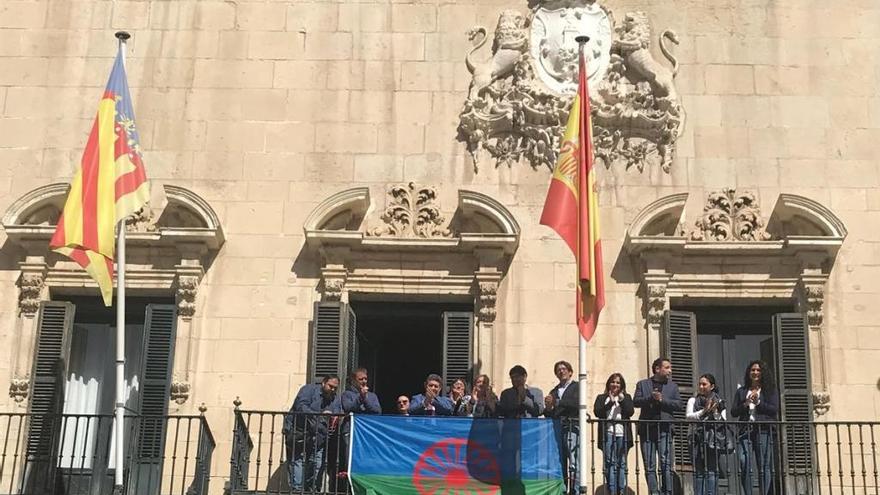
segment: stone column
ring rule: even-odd
[[[666,271],[665,264],[653,267],[653,262],[647,268],[643,276],[644,284],[644,310],[646,325],[646,368],[650,369],[651,361],[662,354],[660,334],[662,330],[663,318],[664,313],[669,307],[667,291],[672,275]]]
[[[18,282],[19,290],[19,316],[16,322],[13,344],[13,359],[12,374],[9,392],[11,398],[22,407],[26,407],[29,390],[31,369],[33,361],[37,328],[37,316],[40,303],[46,297],[45,280],[48,267],[43,256],[27,256],[24,261],[19,264],[21,272]]]
[[[827,337],[824,328],[824,313],[825,287],[828,276],[821,267],[827,259],[824,253],[808,256],[801,255],[802,271],[799,282],[797,297],[799,310],[806,314],[809,329],[808,336],[811,359],[811,363],[813,406],[814,413],[817,417],[825,414],[831,409],[831,398],[828,389],[827,362],[826,350],[828,346]]]
[[[181,263],[174,266],[177,273],[174,286],[177,309],[177,320],[176,343],[170,396],[179,406],[187,402],[191,394],[191,378],[193,373],[198,352],[195,327],[196,299],[200,283],[204,275],[204,269],[197,253],[182,253],[186,257],[181,259]]]
[[[496,270],[489,271],[479,271],[475,273],[476,296],[475,300],[476,312],[476,324],[473,347],[475,362],[479,364],[479,369],[475,371],[493,376],[498,376],[494,367],[495,320],[497,315],[497,296],[502,274]]]

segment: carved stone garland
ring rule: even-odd
[[[658,325],[662,323],[664,311],[666,306],[666,284],[649,284],[647,287],[647,322],[651,325]]]
[[[541,166],[554,167],[572,101],[577,73],[576,45],[571,34],[590,28],[593,39],[588,45],[591,58],[601,62],[604,76],[590,82],[595,155],[609,167],[614,163],[643,170],[646,163],[655,162],[668,174],[674,155],[676,142],[683,128],[684,112],[673,83],[679,65],[665,44],[666,40],[679,44],[673,31],[663,31],[659,37],[661,53],[672,63],[672,69],[662,65],[650,53],[651,31],[645,12],[628,13],[610,32],[611,12],[591,0],[575,0],[561,2],[538,0],[529,19],[514,10],[506,10],[500,15],[492,44],[492,59],[482,64],[475,64],[471,57],[489,40],[486,27],[478,26],[470,30],[470,39],[476,43],[465,59],[472,78],[469,94],[460,115],[459,140],[465,142],[477,168],[480,149],[488,151],[498,165],[512,163],[525,157],[535,169]],[[540,16],[554,21],[535,24]],[[554,89],[547,85],[547,80],[559,82]],[[611,46],[602,45],[606,35]]]
[[[739,194],[732,188],[727,188],[720,191],[710,193],[701,218],[696,221],[694,230],[690,234],[691,240],[702,241],[761,241],[768,240],[772,237],[765,231],[759,204],[754,193],[746,192]]]
[[[199,282],[199,278],[195,276],[182,276],[178,278],[176,295],[177,301],[178,315],[182,318],[188,320],[194,316],[196,307],[195,300],[197,293]]]
[[[393,185],[389,188],[386,207],[381,219],[385,224],[367,231],[368,236],[420,237],[425,238],[451,237],[452,233],[449,229],[444,227],[446,220],[440,211],[436,190],[429,186],[419,186],[414,183]]]

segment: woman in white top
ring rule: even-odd
[[[727,419],[725,404],[723,399],[718,395],[715,377],[707,373],[700,376],[697,395],[688,400],[686,408],[686,419],[701,421],[700,425],[694,428],[692,439],[693,464],[695,468],[694,483],[694,495],[716,495],[718,480],[718,466],[720,458],[726,454],[728,435],[726,425],[717,423]]]
[[[597,396],[594,405],[594,414],[599,419],[606,420],[600,422],[598,432],[598,448],[603,451],[606,492],[612,495],[625,494],[627,485],[626,475],[627,467],[626,459],[628,451],[633,445],[633,438],[630,419],[634,413],[634,406],[632,398],[626,391],[626,383],[621,373],[614,373],[607,379],[605,392]]]

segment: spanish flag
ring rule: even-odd
[[[599,314],[605,303],[601,245],[599,233],[598,199],[596,188],[596,175],[593,165],[592,137],[590,105],[584,57],[580,57],[578,91],[573,103],[541,218],[540,223],[554,229],[568,245],[575,255],[577,267],[576,319],[579,330],[586,340],[590,340],[595,332]]]
[[[96,117],[83,154],[80,167],[74,176],[62,214],[50,243],[50,249],[69,257],[83,267],[99,285],[105,305],[111,306],[113,291],[114,229],[117,223],[143,207],[149,198],[150,192],[144,169],[134,115],[120,48],[104,93],[99,103]]]

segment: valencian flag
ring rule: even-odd
[[[80,167],[74,176],[62,214],[50,243],[50,248],[71,258],[84,268],[99,285],[105,305],[111,306],[113,291],[114,229],[117,223],[143,207],[150,195],[134,120],[134,114],[123,63],[121,48],[115,60],[107,86],[99,103],[96,117],[83,154]]]
[[[479,419],[460,417],[451,418],[366,415],[354,415],[351,437],[351,460],[348,473],[355,495],[500,495],[504,493],[535,495],[563,495],[565,488],[562,474],[558,422],[547,419]]]
[[[596,189],[596,175],[593,165],[592,132],[590,105],[585,62],[581,54],[579,66],[579,81],[577,94],[573,102],[559,155],[541,217],[540,223],[554,229],[568,245],[575,255],[577,267],[576,320],[581,334],[589,341],[595,332],[599,314],[604,305],[604,288],[601,246],[599,232],[598,199]]]

